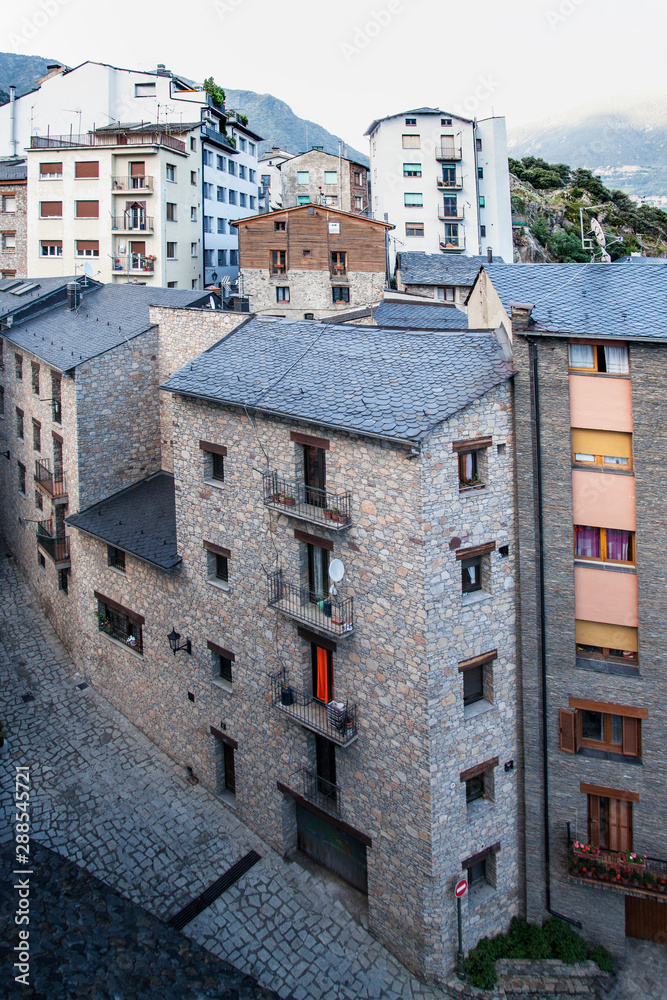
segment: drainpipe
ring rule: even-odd
[[[16,87],[12,84],[9,89],[10,109],[10,138],[11,154],[13,157],[17,155],[16,150],[17,146],[16,131],[16,109],[15,105]]]

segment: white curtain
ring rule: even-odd
[[[571,368],[594,369],[594,348],[592,345],[578,344],[569,344],[569,364]]]
[[[628,355],[628,350],[626,346],[604,346],[607,373],[620,373],[624,374],[629,372]]]

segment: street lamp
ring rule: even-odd
[[[186,650],[190,656],[192,652],[191,641],[188,637],[183,645],[178,645],[181,635],[173,627],[171,633],[167,636],[169,643],[174,655],[181,650]]]

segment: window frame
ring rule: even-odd
[[[121,644],[138,655],[143,655],[143,619],[139,620],[139,615],[135,618],[131,616],[125,611],[107,602],[103,597],[96,594],[97,605],[98,631],[117,643]],[[134,638],[134,642],[129,642],[130,638]]]
[[[625,565],[629,566],[635,564],[635,532],[628,530],[629,540],[629,549],[631,558],[627,560],[619,560],[611,558],[608,554],[607,545],[607,530],[627,530],[625,529],[613,529],[601,528],[597,526],[581,525],[573,525],[573,551],[575,559],[585,560],[595,562],[610,562],[619,565]],[[599,542],[600,556],[589,556],[578,554],[576,550],[577,546],[577,532],[584,528],[592,528],[599,532]]]
[[[630,357],[628,344],[624,342],[616,343],[611,343],[607,341],[582,341],[578,340],[568,342],[568,370],[581,374],[593,374],[621,378],[630,378]],[[627,372],[607,372],[606,367],[605,347],[625,348],[627,365]],[[593,367],[579,367],[571,364],[570,357],[570,348],[574,346],[584,346],[593,348]]]
[[[345,286],[332,286],[332,303],[337,304],[343,303],[344,304],[349,304],[350,299],[349,294],[350,290],[349,287],[344,285]]]
[[[290,290],[289,286],[276,286],[276,303],[290,303]]]
[[[425,234],[423,222],[405,222],[405,232],[406,238],[424,238]]]
[[[461,589],[462,595],[479,592],[483,590],[482,579],[482,555],[476,555],[460,560],[461,566]],[[474,581],[469,571],[474,567],[478,570]]]
[[[115,570],[124,574],[126,573],[126,556],[125,551],[107,543],[107,566]]]

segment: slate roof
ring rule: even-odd
[[[54,293],[60,293],[64,302],[66,295],[66,287],[68,283],[77,279],[74,275],[69,277],[29,278],[21,279],[15,277],[0,280],[0,321],[4,320],[9,316],[25,310],[26,305],[33,305],[41,300],[45,300]],[[21,285],[33,285],[37,286],[32,290],[21,295],[12,294],[9,289],[17,290]]]
[[[27,160],[19,158],[10,158],[0,160],[0,181],[23,181],[27,180]]]
[[[374,318],[379,326],[387,328],[417,329],[426,330],[465,330],[469,327],[466,313],[456,307],[436,304],[420,303],[408,303],[383,300],[374,311]]]
[[[66,519],[68,524],[136,557],[168,571],[182,561],[177,551],[174,478],[171,474],[161,471]]]
[[[149,305],[181,308],[208,304],[212,293],[200,290],[184,290],[128,284],[105,284],[84,291],[79,308],[75,311],[68,311],[66,304],[58,306],[33,318],[15,324],[2,334],[9,342],[36,355],[56,370],[67,371],[139,335],[150,327]]]
[[[614,263],[516,264],[510,267],[489,265],[485,268],[509,315],[509,302],[533,303],[531,333],[550,332],[572,335],[662,340],[667,337],[667,275],[661,266],[620,266]]]
[[[466,334],[402,331],[256,316],[175,373],[161,386],[168,391],[287,417],[369,436],[416,442],[425,437],[433,427],[514,374],[493,333],[486,331]]]
[[[416,284],[423,285],[449,285],[472,286],[481,267],[487,265],[487,256],[448,256],[441,254],[429,254],[414,251],[397,253],[396,270],[400,269],[402,282],[406,285]],[[502,258],[496,257],[493,262],[501,265],[505,263]]]

